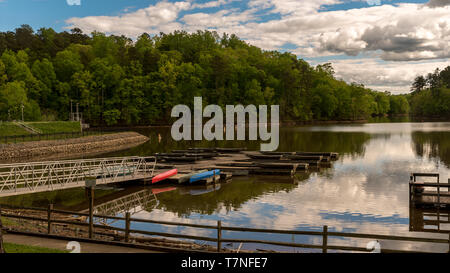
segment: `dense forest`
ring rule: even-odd
[[[411,108],[411,114],[415,116],[426,117],[450,117],[450,66],[448,66],[443,70],[436,69],[433,73],[429,73],[425,76],[420,76],[416,77],[411,89],[412,93],[408,97]]]
[[[401,95],[394,96],[387,92],[376,92],[356,83],[349,84],[335,78],[332,65],[325,64],[314,67],[293,54],[262,50],[241,40],[237,36],[205,31],[190,33],[181,31],[153,36],[144,33],[134,41],[124,36],[110,36],[96,32],[86,36],[79,28],[58,33],[50,28],[42,28],[35,32],[30,26],[24,25],[14,31],[0,32],[0,120],[20,119],[22,107],[26,120],[68,120],[71,106],[78,103],[86,122],[96,125],[130,125],[164,123],[169,119],[172,107],[177,104],[193,105],[193,96],[202,96],[205,104],[234,105],[239,104],[279,104],[281,120],[309,121],[316,120],[352,120],[363,119],[373,116],[392,114],[407,114],[412,104],[412,112],[419,115],[436,114],[429,112],[428,105],[419,102],[424,96],[433,107],[438,104],[442,106],[439,111],[448,113],[448,87],[427,86],[428,81],[409,96]],[[448,74],[442,74],[447,80],[448,85]]]

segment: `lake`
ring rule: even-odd
[[[418,234],[425,237],[449,238],[436,233],[418,233],[411,231],[421,227],[422,211],[416,209],[410,210],[408,192],[409,175],[413,172],[438,172],[445,183],[450,176],[450,122],[427,122],[423,123],[397,122],[318,126],[280,127],[280,145],[278,151],[308,151],[339,152],[340,158],[329,167],[316,172],[300,173],[295,180],[281,177],[250,176],[246,177],[234,177],[231,182],[210,188],[180,188],[157,194],[157,202],[142,203],[133,209],[133,217],[169,221],[212,224],[221,219],[224,226],[236,226],[273,229],[306,230],[321,230],[323,225],[329,225],[329,230],[350,232],[413,236]],[[136,129],[140,133],[150,136],[151,140],[143,145],[124,151],[107,154],[106,156],[146,155],[194,146],[201,147],[247,147],[254,150],[260,149],[258,141],[242,142],[193,142],[176,142],[171,139],[169,126],[149,129]],[[31,206],[45,206],[51,202],[64,209],[86,209],[86,202],[82,188],[56,192],[34,194],[16,197],[3,198],[0,202]],[[97,202],[104,200],[108,201],[138,193],[146,188],[133,186],[116,186],[96,191]],[[321,243],[321,238],[302,236],[269,235],[225,233],[224,236],[239,238],[266,238],[270,236],[270,240],[304,243]],[[132,227],[167,232],[179,232],[195,235],[215,236],[215,233],[191,228],[170,228],[149,224],[140,224]],[[441,251],[447,248],[437,249],[425,244],[419,247],[423,250]],[[416,244],[402,244],[401,248],[418,250]],[[344,244],[363,245],[367,242],[347,240]],[[268,247],[272,249],[287,251],[300,251],[292,248]],[[241,247],[247,249],[268,248],[249,244]],[[330,239],[330,244],[340,244],[344,239]],[[382,242],[382,247],[389,247],[392,242]],[[450,229],[449,225],[442,224],[441,229]],[[236,244],[227,247],[237,248]],[[115,223],[118,227],[124,223]]]

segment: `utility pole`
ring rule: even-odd
[[[79,103],[76,103],[76,121],[77,121],[81,120],[79,118]]]
[[[24,106],[25,105],[21,104],[21,110],[22,118],[22,122],[24,122]]]
[[[74,101],[70,100],[70,116],[69,120],[72,121],[74,121],[73,114],[73,102]]]

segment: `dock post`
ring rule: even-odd
[[[217,252],[220,252],[221,251],[221,247],[222,231],[222,227],[220,219],[217,223]]]
[[[129,243],[130,227],[130,212],[126,212],[125,219],[126,217],[125,221],[126,219],[125,226],[125,242]]]
[[[89,238],[92,239],[93,237],[94,223],[93,219],[94,201],[94,195],[96,183],[96,177],[86,177],[85,180],[85,191],[88,198],[89,208],[89,228],[88,232],[89,234]]]
[[[48,223],[47,221],[48,226],[47,233],[50,234],[52,233],[52,225],[51,216],[53,208],[53,204],[49,204],[48,206],[47,215],[47,219]]]
[[[92,239],[93,237],[93,218],[94,200],[94,189],[95,188],[92,187],[88,188],[89,206],[89,238]]]
[[[322,253],[327,253],[327,244],[328,244],[327,240],[328,234],[327,235],[328,231],[328,226],[326,225],[324,226],[323,227],[323,242]]]

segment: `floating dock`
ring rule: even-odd
[[[225,181],[229,179],[233,176],[262,175],[292,176],[299,172],[315,171],[321,168],[331,167],[333,161],[337,160],[339,155],[337,153],[325,152],[321,153],[317,152],[268,152],[248,151],[244,148],[205,148],[198,147],[181,150],[173,150],[168,153],[159,153],[155,155],[158,160],[156,173],[162,172],[168,169],[174,168],[178,169],[179,174],[168,179],[167,182],[182,183],[190,173],[206,170],[220,169],[222,173],[215,181]],[[210,180],[203,182],[207,184],[215,182]]]

